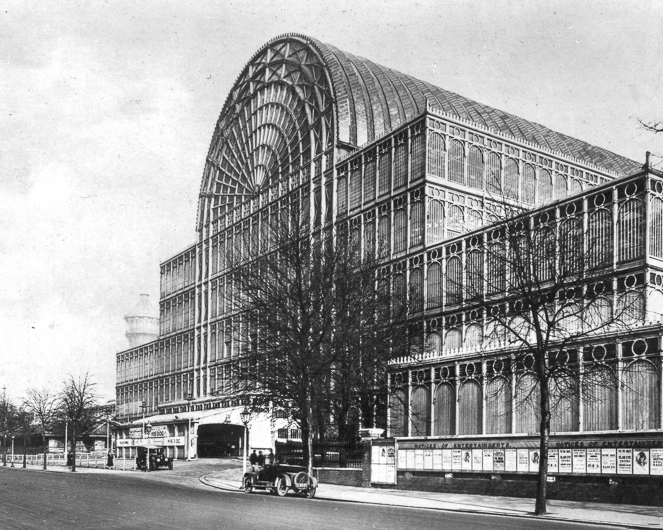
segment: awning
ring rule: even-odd
[[[186,423],[190,420],[195,423],[201,424],[223,424],[243,426],[240,415],[245,410],[242,405],[237,407],[231,407],[198,411],[192,411],[182,412],[175,414],[165,414],[146,416],[144,420],[140,418],[126,425],[129,426],[141,426],[149,421],[151,425],[157,425],[179,423]]]

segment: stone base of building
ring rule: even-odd
[[[656,506],[663,506],[663,477],[602,477],[556,476],[555,481],[548,483],[548,499]],[[397,485],[373,485],[373,487],[381,488],[499,496],[534,498],[536,494],[536,476],[526,475],[449,473],[445,476],[438,473],[422,472],[398,472]]]
[[[363,470],[360,468],[314,468],[314,475],[320,483],[346,486],[361,487],[364,483]]]

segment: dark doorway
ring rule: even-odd
[[[244,432],[244,427],[240,426],[223,424],[210,424],[198,426],[198,441],[197,448],[198,456],[202,458],[217,458],[231,456],[237,456],[241,455]]]

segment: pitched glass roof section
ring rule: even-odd
[[[328,67],[336,97],[338,112],[338,139],[358,146],[370,142],[398,126],[423,113],[427,108],[427,104],[455,117],[473,122],[492,131],[510,136],[608,170],[619,175],[624,175],[640,169],[642,164],[601,148],[552,130],[544,126],[483,104],[365,59],[340,50],[335,47],[301,35],[319,49]]]

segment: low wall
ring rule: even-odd
[[[349,486],[362,487],[362,468],[314,468],[314,475],[321,484],[331,484]]]
[[[652,506],[663,506],[663,478],[655,477],[585,477],[561,476],[557,475],[555,482],[549,482],[547,489],[549,499],[645,505]],[[400,489],[514,497],[534,498],[536,494],[537,477],[533,475],[464,474],[460,473],[445,474],[420,471],[422,472],[398,472],[398,484],[389,486],[374,486]]]

